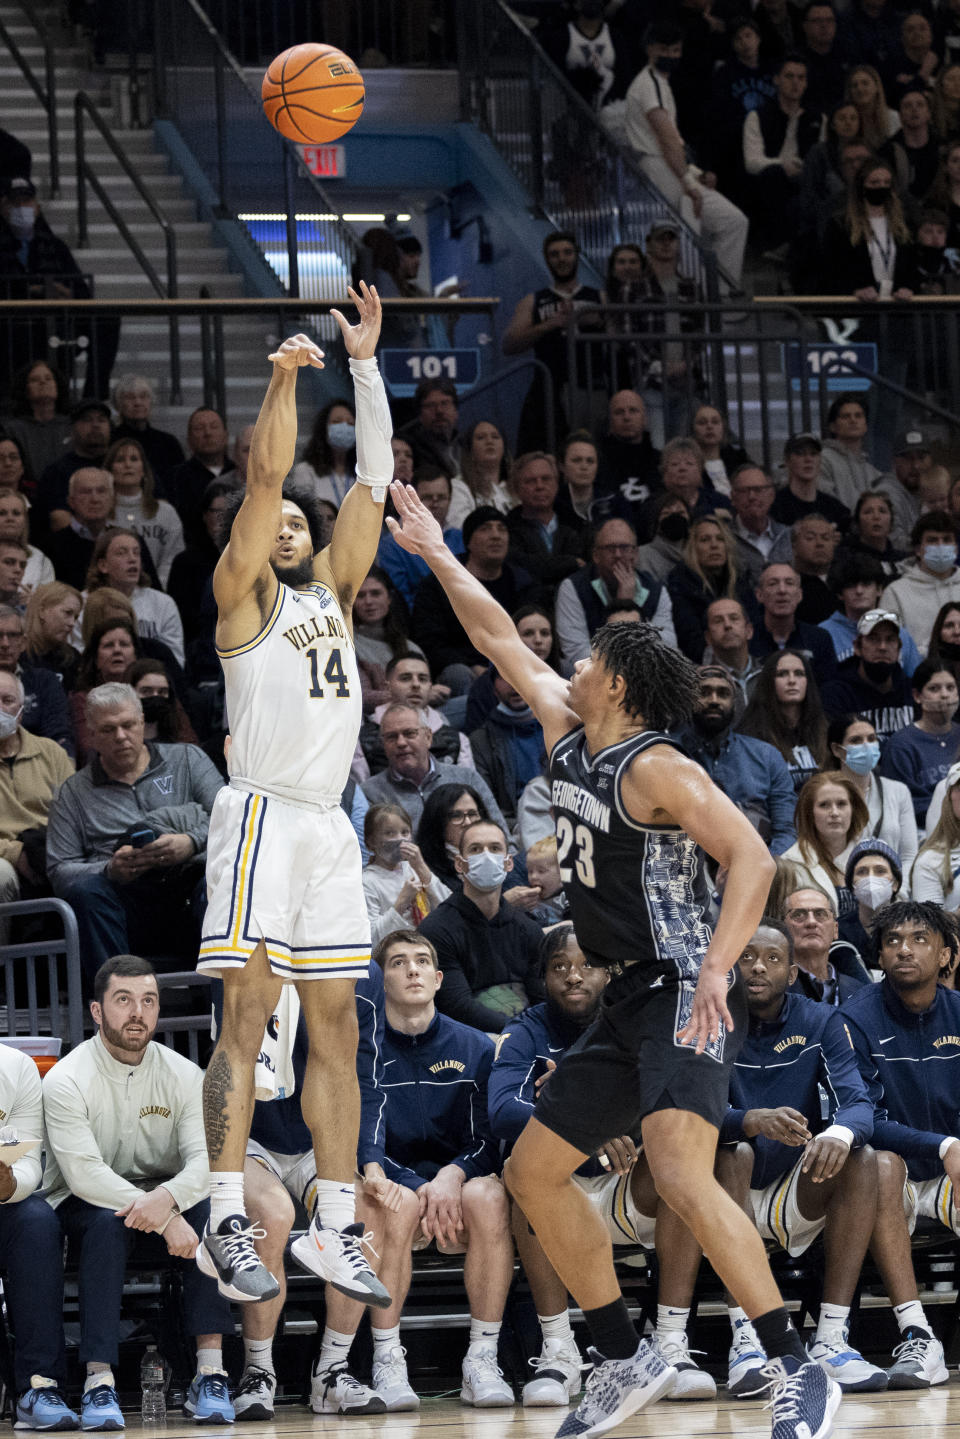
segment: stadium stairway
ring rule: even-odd
[[[211,225],[198,221],[196,204],[155,144],[152,129],[125,129],[116,124],[108,72],[90,70],[88,51],[60,21],[60,6],[50,0],[37,0],[36,10],[55,39],[60,176],[58,196],[50,195],[50,163],[47,116],[18,65],[9,54],[0,53],[0,124],[29,146],[33,155],[33,173],[44,212],[54,232],[69,244],[80,268],[93,276],[97,299],[153,298],[155,293],[141,267],[92,191],[88,187],[88,238],[84,249],[77,242],[77,177],[73,113],[75,92],[85,90],[110,126],[114,136],[176,232],[180,298],[197,297],[203,288],[213,297],[225,298],[243,295],[243,277],[230,271],[227,251],[213,243]],[[189,412],[203,401],[199,320],[181,320],[182,403],[170,404],[167,321],[132,316],[124,319],[114,377],[132,370],[147,374],[156,384],[158,401],[153,421],[183,437]],[[228,376],[228,422],[232,433],[255,418],[264,388],[264,357],[273,325],[268,316],[224,319],[225,370]],[[139,194],[93,125],[86,123],[87,160],[160,276],[165,277],[165,251],[162,233]],[[43,76],[43,48],[16,0],[0,0],[0,17],[34,72]]]

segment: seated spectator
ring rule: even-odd
[[[22,681],[10,671],[0,670],[0,807],[0,904],[49,894],[43,860],[45,834],[50,803],[56,790],[74,771],[74,765],[61,746],[49,739],[38,738],[23,728],[24,691]],[[9,921],[0,919],[0,944],[8,943]]]
[[[169,1046],[153,1041],[159,1018],[159,994],[154,970],[144,959],[121,952],[97,969],[91,1013],[99,1032],[58,1061],[44,1079],[43,1094],[47,1150],[44,1193],[79,1256],[80,1363],[86,1367],[81,1423],[88,1429],[124,1428],[113,1372],[118,1363],[124,1275],[135,1237],[142,1253],[178,1258],[186,1333],[197,1340],[197,1371],[184,1401],[185,1412],[199,1422],[231,1423],[234,1418],[222,1356],[222,1337],[235,1331],[229,1304],[192,1260],[209,1217],[209,1181],[202,1115],[203,1071]],[[121,1111],[116,1102],[118,1085],[128,1099]]]
[[[450,889],[434,876],[413,839],[409,817],[403,807],[392,804],[378,804],[368,808],[364,823],[364,840],[371,857],[363,869],[363,890],[371,925],[371,941],[374,946],[395,930],[416,927],[427,914],[450,895]]]
[[[723,669],[734,685],[737,703],[737,712],[741,713],[750,696],[763,664],[750,654],[749,643],[753,633],[753,627],[746,608],[740,601],[733,599],[713,600],[705,610],[703,664]]]
[[[733,732],[735,701],[734,683],[719,665],[702,665],[699,670],[700,686],[698,703],[690,723],[678,736],[685,749],[707,772],[716,784],[749,818],[774,855],[779,855],[794,843],[794,788],[786,762],[772,744]]]
[[[702,658],[704,643],[704,625],[707,608],[716,599],[737,599],[745,605],[752,595],[749,583],[739,575],[735,540],[724,523],[715,517],[702,516],[692,521],[683,553],[683,562],[672,571],[667,579],[677,643],[685,655],[696,663]]]
[[[856,902],[856,908],[847,912],[838,922],[838,937],[852,945],[869,965],[873,957],[872,925],[876,912],[897,898],[901,889],[905,864],[898,853],[881,839],[875,837],[860,840],[854,847],[847,861],[845,872],[846,883]]]
[[[648,61],[629,87],[626,98],[626,138],[643,171],[670,204],[697,233],[716,251],[718,263],[733,288],[739,287],[749,222],[740,210],[716,190],[714,174],[689,170],[682,136],[677,127],[677,111],[669,76],[683,52],[682,31],[670,21],[656,21],[648,27],[644,41]]]
[[[69,389],[65,377],[45,360],[37,360],[27,364],[14,375],[11,387],[12,418],[4,421],[5,432],[18,443],[27,459],[28,470],[34,482],[28,493],[32,501],[36,492],[36,482],[45,469],[63,455],[65,443],[70,439],[72,428],[68,415]],[[98,457],[105,453],[105,444]]]
[[[819,626],[834,613],[836,600],[831,578],[833,562],[837,544],[837,533],[833,524],[821,514],[813,513],[793,522],[791,530],[794,569],[800,577],[802,598],[796,613],[798,621]]]
[[[728,35],[732,56],[719,65],[712,76],[711,113],[716,132],[710,151],[712,165],[724,187],[729,190],[741,178],[743,124],[746,117],[776,95],[769,66],[761,60],[762,34],[756,18],[738,14],[728,24]]]
[[[553,456],[541,451],[531,451],[515,459],[511,472],[511,486],[518,503],[508,514],[506,521],[510,539],[509,555],[514,564],[528,572],[545,589],[552,591],[561,580],[574,573],[583,563],[583,525],[572,527],[561,520],[557,514],[558,470]]]
[[[921,481],[933,467],[930,435],[918,427],[912,427],[895,438],[893,453],[894,466],[893,472],[882,475],[874,483],[873,489],[888,496],[894,512],[894,520],[891,541],[903,551],[909,546],[912,528],[922,512]]]
[[[453,863],[459,854],[460,835],[464,826],[479,819],[489,820],[485,802],[477,790],[453,782],[439,785],[426,797],[415,833],[416,842],[432,872],[453,892],[461,887],[461,878]]]
[[[496,821],[475,821],[462,827],[459,854],[454,862],[463,885],[421,922],[419,933],[435,946],[447,989],[438,1003],[444,1013],[469,1026],[498,1033],[515,1014],[544,997],[539,968],[540,926],[502,896],[504,881],[514,863],[508,853],[506,832]]]
[[[827,437],[823,440],[818,484],[821,489],[835,498],[851,512],[881,473],[870,462],[863,445],[868,432],[868,417],[864,402],[854,394],[842,393],[835,397],[827,411],[826,426]]]
[[[917,828],[910,791],[904,783],[876,773],[880,755],[880,744],[875,726],[868,717],[845,711],[831,721],[826,732],[833,768],[857,789],[867,806],[869,823],[857,843],[862,843],[868,834],[885,843],[899,855],[903,869],[908,873],[917,851]]]
[[[877,1161],[869,1143],[873,1130],[873,1110],[839,1013],[792,990],[799,972],[790,931],[777,920],[763,920],[738,961],[746,987],[749,1026],[731,1075],[730,1106],[720,1130],[721,1144],[737,1143],[726,1162],[743,1176],[739,1198],[751,1206],[760,1235],[797,1258],[823,1233],[825,1258],[819,1322],[807,1352],[847,1391],[883,1390],[888,1385],[885,1370],[867,1362],[848,1341],[850,1310],[876,1221]]]
[[[479,506],[491,507],[506,515],[516,502],[509,485],[511,460],[502,433],[493,422],[481,419],[464,432],[461,450],[461,474],[452,480],[452,498],[447,522],[460,529],[468,513]]]
[[[546,759],[542,726],[522,696],[498,673],[493,672],[492,684],[497,704],[481,726],[471,731],[470,742],[477,771],[487,783],[512,832],[516,823],[518,802],[527,783],[542,772]]]
[[[180,743],[197,745],[199,741],[188,716],[177,696],[167,669],[161,660],[146,657],[132,662],[120,678],[123,683],[131,686],[140,700],[144,715],[144,738],[147,743],[156,742],[165,744]]]
[[[848,51],[848,60],[854,60],[853,67],[848,71],[844,98],[850,101],[857,109],[860,119],[860,136],[875,154],[898,130],[899,119],[895,110],[891,109],[887,103],[880,75],[873,64],[855,63],[862,58],[862,52]]]
[[[0,669],[12,671],[23,684],[25,695],[22,723],[34,736],[53,740],[67,751],[70,756],[74,756],[74,738],[70,720],[67,697],[58,675],[43,667],[24,660],[26,645],[26,631],[24,617],[13,607],[0,605]]]
[[[666,643],[676,645],[670,600],[666,588],[635,569],[637,551],[636,532],[625,521],[612,519],[601,524],[593,538],[590,563],[562,582],[557,592],[556,629],[564,663],[570,666],[589,655],[591,637],[605,621],[607,608],[613,599],[632,599],[639,605],[644,618],[654,625]]]
[[[952,918],[934,903],[895,903],[878,912],[873,931],[877,958],[885,978],[862,989],[843,1006],[843,1017],[848,1024],[859,1067],[875,1110],[873,1142],[878,1161],[878,1208],[899,1223],[894,1238],[905,1263],[884,1267],[884,1279],[901,1338],[889,1373],[889,1388],[928,1388],[949,1378],[942,1348],[920,1303],[905,1228],[911,1230],[920,1216],[943,1223],[940,1197],[946,1179],[954,1186],[960,1182],[960,1155],[955,1136],[960,997],[938,981],[956,960],[957,942]],[[890,1042],[878,1047],[877,1035],[888,1036]]]
[[[787,480],[785,487],[777,491],[770,513],[774,519],[787,526],[791,526],[798,520],[814,514],[823,516],[841,532],[845,532],[850,522],[850,513],[846,506],[821,488],[822,444],[814,434],[792,434],[784,446],[784,468]]]
[[[362,679],[364,707],[367,711],[388,700],[385,670],[390,660],[411,653],[422,654],[422,649],[409,638],[410,618],[406,605],[386,573],[374,564],[354,597],[353,614],[354,641]]]
[[[754,634],[750,644],[751,653],[758,658],[764,658],[778,649],[793,649],[810,658],[822,689],[833,675],[835,665],[833,645],[828,636],[818,627],[795,619],[802,596],[801,578],[790,564],[770,561],[762,570],[757,582],[756,595],[761,611],[760,619],[754,626]]]
[[[560,484],[556,502],[557,515],[572,528],[595,526],[608,518],[622,518],[630,520],[633,512],[630,503],[618,490],[613,491],[603,490],[597,482],[600,463],[598,444],[588,430],[575,430],[562,441],[558,456]]]
[[[386,1019],[384,1038],[384,1169],[388,1177],[417,1196],[421,1216],[416,1250],[435,1242],[438,1253],[469,1254],[464,1276],[471,1317],[470,1342],[463,1362],[461,1402],[483,1408],[512,1406],[515,1397],[497,1365],[497,1341],[513,1271],[510,1206],[502,1181],[495,1174],[499,1162],[487,1115],[487,1085],[495,1048],[487,1037],[436,1008],[436,998],[451,976],[440,971],[441,958],[422,925],[419,931],[401,930],[385,939],[374,954],[383,971]],[[392,1295],[396,1306],[405,1301],[406,1291]]]
[[[918,901],[932,901],[953,914],[960,906],[960,765],[954,763],[946,773],[941,809],[936,824],[927,824],[927,835],[920,847],[910,874],[910,897]]]
[[[960,664],[960,603],[949,601],[941,607],[931,629],[927,653],[927,658],[938,662],[942,668],[950,670],[956,679]]]
[[[901,194],[910,195],[917,201],[925,200],[937,176],[940,154],[939,138],[933,130],[930,102],[922,91],[910,89],[901,96],[898,102],[900,128],[885,147],[884,156],[893,161],[897,172],[897,184]]]
[[[932,627],[940,608],[949,601],[960,601],[960,569],[957,565],[957,540],[950,517],[945,511],[932,510],[920,516],[915,523],[910,536],[915,562],[886,587],[881,597],[882,606],[897,612],[912,635],[921,654],[925,656]]]
[[[653,526],[653,538],[647,543],[638,547],[636,566],[662,584],[666,583],[671,572],[684,564],[684,552],[690,531],[690,512],[685,502],[677,495],[664,492],[649,502],[649,512]]]
[[[70,503],[69,481],[75,472],[82,469],[100,469],[110,443],[111,413],[108,405],[101,400],[89,399],[77,403],[70,412],[70,448],[61,448],[57,458],[39,473],[36,495],[30,498],[37,508],[38,521],[56,530],[69,524],[73,507]]]
[[[189,648],[190,644],[201,632],[201,605],[207,583],[211,578],[225,542],[222,517],[230,508],[229,498],[235,489],[229,480],[214,480],[209,484],[201,502],[200,521],[191,534],[185,534],[186,547],[174,557],[167,582],[167,592],[176,605],[183,624],[185,645]]]
[[[758,245],[774,249],[788,242],[796,226],[803,163],[810,150],[820,139],[822,118],[818,108],[805,108],[803,101],[807,86],[807,68],[805,60],[795,53],[785,55],[776,66],[774,76],[776,96],[748,114],[743,122],[742,157],[746,178],[746,206]]]
[[[34,1148],[12,1162],[0,1165],[0,1248],[6,1277],[4,1282],[7,1319],[16,1337],[13,1360],[15,1423],[24,1430],[79,1429],[80,1417],[68,1407],[62,1392],[66,1382],[63,1312],[63,1238],[56,1216],[39,1192],[42,1182],[42,1144],[44,1133],[40,1076],[33,1058],[5,1045],[0,1046],[0,1103],[7,1129],[22,1141],[34,1141]]]
[[[603,486],[618,491],[631,506],[638,507],[660,488],[659,470],[660,452],[653,446],[647,426],[646,408],[640,395],[631,389],[616,391],[609,399],[607,422],[607,433],[600,446],[600,476]]]
[[[882,774],[906,784],[912,795],[918,830],[924,830],[927,811],[934,789],[950,768],[960,740],[960,726],[954,719],[958,704],[958,688],[952,672],[938,668],[937,662],[929,659],[920,663],[912,678],[913,698],[921,713],[919,719],[896,731],[885,744],[881,761]]]
[[[27,544],[19,540],[0,537],[0,604],[14,609],[22,615],[25,611],[27,596],[23,588],[23,579],[31,553]]]
[[[339,508],[354,481],[356,464],[356,416],[353,400],[338,399],[331,401],[318,411],[302,457],[291,471],[291,480],[316,498],[328,499]]]
[[[408,703],[394,702],[387,705],[381,716],[381,739],[387,758],[387,768],[364,783],[362,788],[371,804],[391,802],[402,806],[407,811],[414,829],[419,824],[425,800],[430,793],[441,785],[458,782],[476,789],[483,799],[489,815],[498,825],[503,823],[502,815],[486,783],[476,771],[466,766],[435,760],[429,751],[433,732],[424,721],[419,708]]]
[[[824,294],[853,295],[860,300],[907,299],[912,297],[918,285],[915,254],[899,198],[894,187],[894,172],[886,163],[868,160],[861,167],[850,190],[845,215],[829,220],[824,234],[820,263],[820,279]]]
[[[47,552],[53,564],[56,578],[81,591],[84,587],[96,540],[107,530],[114,503],[113,479],[109,472],[100,468],[86,467],[75,469],[67,482],[70,519],[68,524],[52,533],[45,541]]]
[[[155,639],[167,646],[181,667],[184,661],[183,628],[174,601],[160,590],[153,588],[144,576],[140,538],[135,530],[112,526],[100,534],[95,541],[86,578],[84,598],[99,588],[108,587],[124,595],[130,602],[136,616],[138,633],[145,639]]]
[[[87,594],[80,621],[80,638],[84,648],[88,647],[94,633],[102,624],[111,619],[128,623],[137,641],[138,653],[134,656],[161,660],[172,677],[180,700],[186,706],[189,699],[183,672],[170,648],[160,640],[140,636],[135,612],[132,603],[126,595],[110,586],[101,586]]]
[[[92,291],[67,243],[53,232],[41,209],[35,185],[26,177],[14,177],[0,196],[0,284],[5,300],[48,299],[92,300]],[[91,396],[106,395],[119,342],[120,320],[113,314],[96,314],[89,318],[76,317],[74,335],[87,337],[85,394]],[[17,322],[8,321],[8,354],[13,355],[16,368],[27,358],[46,350],[47,326],[42,318]]]
[[[833,642],[838,665],[842,665],[854,655],[858,624],[865,614],[879,609],[880,596],[885,584],[883,569],[878,561],[866,554],[855,552],[838,555],[830,577],[831,586],[841,606],[819,624],[829,634]],[[910,633],[900,625],[901,661],[906,676],[912,674],[921,658]]]
[[[808,661],[797,652],[785,650],[766,659],[754,686],[748,706],[737,727],[740,733],[767,742],[778,750],[790,770],[795,790],[799,792],[806,780],[823,768],[827,757],[826,724],[817,686]]]
[[[466,693],[474,676],[486,670],[487,660],[473,646],[436,577],[431,574],[419,586],[410,630],[423,649],[439,682],[448,685],[454,695]],[[513,612],[526,597],[532,585],[532,576],[507,559],[510,537],[504,516],[492,506],[481,506],[470,512],[463,524],[464,553],[460,560],[508,612]]]
[[[87,724],[95,757],[60,788],[49,813],[46,862],[55,895],[71,903],[77,918],[83,969],[88,985],[106,958],[144,947],[156,955],[175,954],[178,969],[199,943],[200,925],[190,906],[202,877],[210,810],[223,781],[211,761],[195,746],[145,744],[142,704],[129,686],[111,682],[93,689],[87,697]]]
[[[550,835],[537,840],[527,848],[525,858],[527,874],[531,886],[539,890],[539,901],[529,913],[540,926],[552,926],[569,919],[569,905],[563,890],[559,864],[556,836]]]
[[[704,474],[716,493],[725,497],[730,497],[732,474],[741,466],[749,463],[749,457],[743,447],[733,441],[729,433],[727,422],[719,410],[708,404],[701,404],[694,413],[692,421],[692,435],[699,445],[703,459]]]
[[[152,382],[144,375],[126,374],[115,383],[113,399],[119,418],[113,430],[113,443],[123,439],[133,439],[140,445],[147,463],[162,490],[168,475],[184,462],[185,456],[179,440],[173,434],[155,427],[151,422],[156,395]]]
[[[69,642],[83,606],[82,594],[70,586],[54,581],[37,587],[28,599],[25,617],[25,659],[30,666],[51,671],[66,689],[71,687],[79,656],[78,652]]]
[[[419,585],[429,573],[429,568],[421,557],[403,549],[385,529],[377,554],[377,564],[389,577],[409,608],[413,606]],[[414,470],[411,481],[421,499],[440,524],[447,545],[455,555],[461,553],[463,548],[461,529],[448,526],[447,521],[451,495],[451,480],[439,467],[426,465]]]
[[[520,638],[528,648],[553,669],[560,672],[559,648],[550,613],[544,607],[534,604],[527,604],[519,607],[511,616]]]
[[[204,496],[210,482],[223,476],[233,476],[236,468],[228,453],[229,437],[224,421],[217,411],[201,407],[189,416],[187,431],[187,446],[191,456],[170,473],[165,483],[166,497],[173,505],[181,520],[185,533],[193,532],[199,519]]]
[[[785,858],[797,864],[810,883],[832,898],[839,917],[853,907],[851,895],[845,884],[845,865],[850,852],[865,830],[869,817],[866,804],[857,787],[836,770],[817,773],[806,781],[798,795],[795,815],[797,838],[795,845],[783,853]]]
[[[29,510],[26,495],[17,489],[0,493],[0,539],[13,542],[26,548],[26,563],[19,587],[26,602],[38,586],[54,581],[54,567],[49,558],[39,549],[29,543]],[[13,444],[8,441],[0,441],[0,449]]]
[[[755,9],[754,16],[761,32],[761,56],[766,64],[772,64],[787,51],[796,49],[802,35],[801,20],[797,7],[789,0],[762,0]]]
[[[376,774],[386,766],[387,761],[380,737],[380,720],[388,705],[394,703],[408,703],[417,708],[423,721],[432,731],[431,752],[436,758],[472,767],[473,757],[468,738],[450,725],[441,710],[432,706],[431,701],[442,702],[450,697],[447,687],[432,685],[428,662],[421,655],[409,654],[389,661],[386,667],[387,700],[376,707],[360,726],[360,742],[371,774]]]
[[[860,496],[855,505],[851,527],[840,546],[839,557],[862,556],[876,561],[882,569],[884,585],[896,579],[901,571],[904,552],[893,545],[891,539],[894,523],[894,508],[889,494],[883,491],[871,491]]]
[[[932,23],[922,11],[915,9],[903,17],[898,47],[884,71],[886,95],[890,103],[899,106],[908,93],[923,93],[933,87],[934,77],[941,61],[933,45],[934,37]]]
[[[829,114],[840,101],[843,94],[846,68],[842,56],[838,36],[837,16],[832,4],[813,0],[803,14],[802,25],[804,41],[799,53],[803,56],[807,71],[807,88],[804,97],[808,107],[823,114]]]
[[[20,441],[4,433],[0,438],[0,497],[5,497],[13,493],[21,493],[29,508],[29,495],[35,491],[35,481],[30,470],[26,456]]]
[[[857,952],[848,944],[839,940],[836,908],[833,898],[818,885],[796,889],[785,897],[783,915],[785,925],[792,937],[794,958],[798,966],[798,974],[791,987],[792,992],[837,1008],[861,987],[871,982],[870,975]]]
[[[748,462],[735,469],[730,477],[730,506],[733,512],[731,527],[736,542],[740,571],[756,583],[767,564],[792,564],[792,547],[789,529],[771,518],[770,513],[775,494],[773,482],[761,468]]]
[[[437,466],[452,478],[461,472],[461,447],[458,431],[459,407],[457,391],[452,381],[444,379],[420,380],[413,399],[417,417],[400,428],[398,434],[409,443],[413,451],[414,467],[426,464]]]
[[[173,560],[184,549],[184,535],[180,519],[172,505],[154,494],[154,476],[143,448],[137,440],[127,439],[113,442],[104,459],[104,468],[110,472],[114,481],[114,499],[113,522],[133,531],[145,541],[161,585],[166,588]]]
[[[648,1162],[631,1135],[624,1135],[599,1154],[589,1156],[571,1177],[604,1224],[614,1246],[637,1245],[657,1250],[659,1264],[657,1349],[679,1371],[672,1397],[686,1399],[716,1397],[716,1383],[690,1356],[685,1329],[699,1257],[695,1241],[658,1198]],[[536,1099],[552,1068],[599,1014],[610,971],[587,961],[569,924],[562,924],[545,939],[542,954],[546,1001],[523,1012],[499,1041],[488,1087],[489,1120],[494,1136],[511,1148],[536,1110]],[[542,1353],[532,1361],[535,1375],[523,1388],[523,1402],[526,1407],[566,1406],[579,1391],[581,1359],[570,1324],[567,1290],[552,1268],[520,1207],[513,1203],[513,1231],[543,1334]]]

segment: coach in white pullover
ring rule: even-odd
[[[83,1401],[83,1429],[123,1428],[111,1368],[117,1361],[121,1300],[127,1256],[138,1229],[149,1246],[161,1235],[167,1251],[181,1260],[186,1332],[197,1336],[198,1370],[184,1407],[199,1421],[233,1420],[222,1364],[222,1333],[234,1331],[229,1305],[192,1262],[208,1212],[209,1178],[202,1118],[202,1073],[196,1065],[152,1038],[159,1018],[159,996],[154,971],[146,960],[122,954],[107,961],[96,974],[91,1012],[100,1032],[67,1055],[45,1076],[43,1095],[47,1137],[45,1195],[79,1255],[80,1359],[88,1371]]]

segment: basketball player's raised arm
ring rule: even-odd
[[[327,567],[332,573],[341,607],[348,614],[356,594],[374,561],[381,536],[384,503],[393,472],[392,421],[375,354],[383,316],[377,291],[361,282],[359,295],[351,288],[347,292],[359,311],[359,322],[352,327],[338,310],[330,311],[339,325],[348,356],[355,397],[357,463],[355,480],[340,508],[330,543],[315,564],[315,577],[325,580]]]
[[[494,664],[502,676],[524,698],[543,726],[548,752],[562,736],[581,722],[568,705],[569,684],[529,649],[520,638],[510,616],[444,544],[440,526],[421,501],[413,487],[394,482],[390,491],[401,523],[389,517],[386,524],[401,547],[422,557],[440,582],[472,644]]]
[[[294,462],[297,436],[296,385],[297,370],[306,365],[323,369],[322,352],[309,336],[298,334],[284,341],[270,357],[274,369],[255,427],[249,455],[244,499],[214,574],[214,592],[221,618],[226,617],[273,575],[269,563],[281,522],[282,485]]]

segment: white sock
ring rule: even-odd
[[[737,1306],[728,1306],[728,1315],[731,1324],[733,1339],[737,1340],[739,1336],[745,1333],[750,1336],[750,1341],[758,1351],[762,1350],[751,1321],[749,1321],[744,1310]]]
[[[99,1385],[104,1384],[110,1387],[115,1387],[114,1376],[110,1367],[98,1369],[88,1373],[84,1385],[84,1394],[93,1388]]]
[[[219,1172],[211,1174],[210,1195],[210,1231],[215,1232],[224,1220],[233,1215],[245,1214],[244,1202],[243,1173],[239,1172]]]
[[[225,1372],[223,1367],[222,1347],[197,1348],[197,1373]]]
[[[374,1360],[384,1359],[395,1348],[400,1346],[400,1328],[399,1323],[392,1327],[385,1329],[379,1329],[371,1325],[371,1332],[374,1348]]]
[[[249,1339],[244,1335],[244,1368],[255,1367],[265,1370],[271,1374],[275,1374],[272,1352],[273,1341],[272,1337],[264,1340]]]
[[[324,1373],[334,1365],[346,1362],[355,1337],[355,1333],[347,1334],[338,1332],[326,1325],[323,1333],[319,1358],[317,1365],[317,1372]]]
[[[916,1300],[907,1302],[898,1306],[894,1306],[893,1311],[901,1333],[905,1333],[908,1328],[920,1328],[931,1334],[932,1331],[920,1301]]]
[[[849,1306],[844,1306],[821,1303],[816,1334],[816,1340],[823,1340],[829,1335],[842,1334],[849,1319]]]
[[[471,1316],[468,1352],[483,1349],[496,1351],[501,1325],[501,1321],[482,1321]]]
[[[658,1303],[656,1330],[657,1334],[678,1333],[685,1332],[690,1312],[689,1308],[676,1308]]]
[[[568,1342],[572,1343],[574,1338],[568,1309],[564,1309],[560,1314],[549,1316],[537,1315],[544,1341],[555,1341],[561,1343]]]
[[[355,1222],[356,1202],[354,1186],[335,1181],[317,1179],[316,1184],[316,1198],[315,1217],[318,1223],[326,1227],[341,1230]]]

